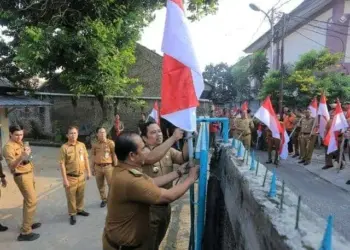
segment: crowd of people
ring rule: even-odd
[[[103,126],[96,129],[97,139],[92,145],[90,156],[84,143],[78,141],[79,129],[73,125],[67,129],[67,142],[60,147],[59,162],[62,180],[67,201],[67,209],[68,221],[73,227],[77,222],[77,216],[90,216],[84,207],[85,183],[95,175],[96,182],[100,195],[100,208],[107,206],[107,214],[103,231],[102,246],[104,250],[116,249],[120,250],[137,249],[157,250],[165,236],[171,217],[171,210],[170,203],[180,198],[198,178],[199,168],[189,161],[187,143],[184,139],[184,132],[178,128],[166,128],[166,136],[159,125],[153,121],[146,121],[143,113],[138,132],[123,132],[124,127],[118,117],[116,117],[116,129],[117,135],[115,141],[107,139],[107,131]],[[34,220],[36,212],[37,198],[35,187],[34,165],[31,156],[31,149],[28,143],[23,143],[23,127],[16,125],[9,127],[10,137],[8,142],[3,148],[3,156],[18,188],[23,197],[23,219],[18,241],[35,241],[41,236],[33,231],[43,225]],[[6,177],[0,166],[0,176],[3,187],[7,185]],[[174,147],[180,140],[184,141],[181,151]],[[0,231],[7,231],[7,227],[0,224]],[[173,185],[174,180],[179,180],[183,180]],[[108,194],[106,190],[106,182],[108,187]]]
[[[290,138],[288,145],[288,152],[290,157],[299,159],[298,163],[306,166],[310,164],[312,159],[313,153],[320,134],[317,118],[312,117],[310,109],[298,109],[292,110],[286,106],[283,110],[283,116],[276,114],[281,125],[286,131]],[[229,113],[225,108],[219,116],[230,118],[230,125],[229,136],[241,141],[246,149],[253,147],[259,150],[267,150],[268,156],[267,164],[275,164],[277,168],[280,164],[279,157],[279,152],[281,140],[273,137],[271,132],[265,124],[261,123],[251,115],[251,110],[248,108]],[[350,160],[350,148],[348,145],[350,142],[350,132],[338,132],[338,150],[327,155],[327,146],[325,146],[325,164],[321,169],[326,170],[332,168],[336,165],[343,169],[345,162],[345,152],[349,153]],[[220,131],[220,123],[212,123],[209,128],[210,132],[210,141],[214,144],[215,137]],[[335,110],[335,105],[330,105],[330,119],[326,126],[325,134],[327,134],[332,124]],[[343,151],[341,150],[341,143],[344,137]],[[219,115],[212,111],[211,117]],[[348,123],[350,124],[350,117],[346,115]],[[347,113],[347,108],[343,107],[344,113]],[[350,180],[345,183],[350,185]],[[341,151],[342,151],[342,157],[340,157]]]

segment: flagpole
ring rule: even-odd
[[[190,218],[191,222],[190,229],[190,240],[188,249],[191,250],[195,249],[194,248],[194,243],[195,235],[194,226],[195,220],[194,222],[195,215],[194,204],[195,200],[194,189],[194,185],[191,185],[190,190]],[[190,132],[187,132],[188,146],[189,162],[190,166],[193,166],[194,161],[193,160],[193,154],[194,150],[193,145],[193,139],[190,135]]]

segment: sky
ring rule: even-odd
[[[284,5],[278,10],[288,13],[300,4],[304,0],[253,0],[249,1],[227,0],[219,0],[219,11],[214,15],[207,16],[196,22],[189,22],[189,27],[191,34],[193,43],[202,71],[205,66],[211,63],[216,64],[222,62],[233,64],[241,57],[246,54],[242,51],[263,34],[271,28],[263,13],[250,10],[249,3],[254,3],[266,12],[276,4],[276,8],[282,4]],[[156,51],[157,53],[162,54],[161,49],[162,40],[165,21],[166,10],[165,8],[156,12],[156,18],[148,27],[144,29],[140,43],[148,48]]]

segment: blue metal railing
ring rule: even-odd
[[[203,233],[204,233],[205,216],[207,183],[208,162],[209,144],[209,128],[208,124],[214,122],[221,122],[223,125],[223,132],[222,134],[223,140],[226,144],[228,142],[229,124],[228,118],[211,118],[200,117],[196,120],[201,123],[196,148],[196,158],[200,160],[200,170],[198,192],[198,210],[196,224],[196,233],[194,227],[195,220],[194,197],[194,187],[192,186],[190,190],[190,196],[191,218],[191,229],[190,242],[189,249],[201,250],[202,246]]]

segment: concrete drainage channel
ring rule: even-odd
[[[230,144],[219,146],[213,154],[210,165],[210,175],[208,183],[205,231],[202,250],[304,250],[320,249],[324,235],[327,222],[312,211],[306,205],[301,205],[300,214],[299,229],[295,230],[295,222],[298,198],[289,188],[285,186],[283,207],[282,211],[279,210],[280,198],[282,183],[277,180],[277,198],[269,198],[268,194],[272,173],[268,172],[265,187],[262,186],[266,171],[265,167],[261,163],[257,173],[249,170],[248,164],[244,164],[242,160],[237,159]],[[333,230],[332,243],[334,250],[349,250],[350,243]]]

